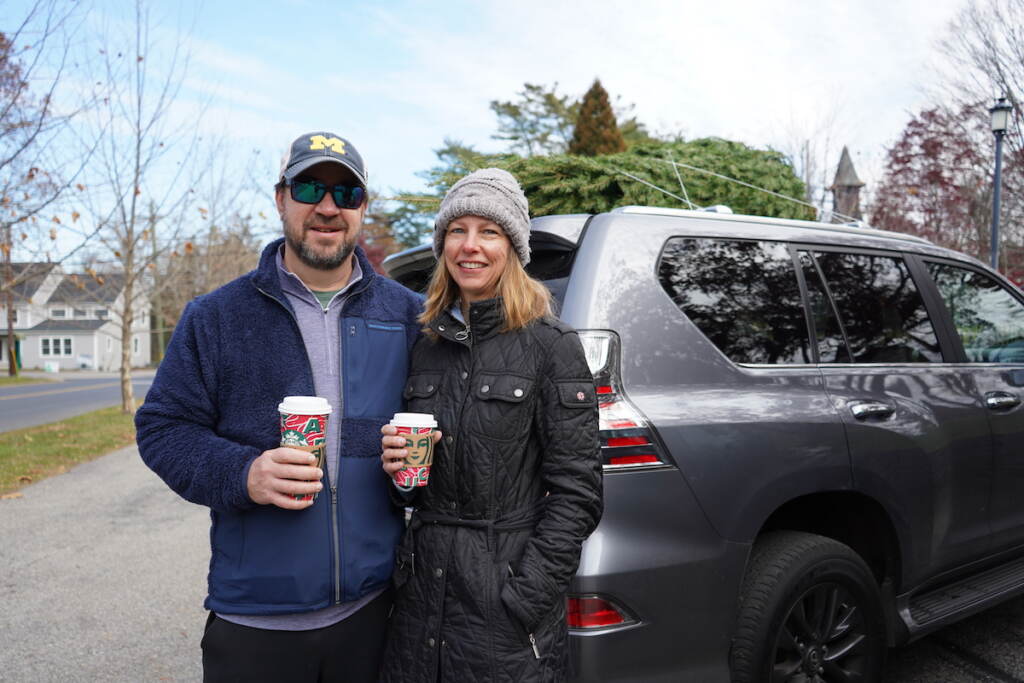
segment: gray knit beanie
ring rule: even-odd
[[[487,168],[472,172],[454,184],[445,195],[435,220],[434,235],[434,252],[438,259],[442,258],[445,232],[451,221],[467,215],[479,216],[491,220],[502,228],[509,239],[519,259],[524,266],[531,260],[529,243],[530,223],[527,198],[513,175],[501,169]]]

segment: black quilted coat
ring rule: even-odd
[[[577,334],[553,318],[534,322],[522,330],[501,333],[500,298],[472,304],[468,328],[447,314],[430,325],[441,339],[422,338],[415,347],[405,394],[409,411],[434,413],[445,438],[437,447],[428,485],[415,494],[413,516],[396,559],[396,599],[381,680],[393,683],[460,683],[562,681],[567,677],[568,653],[564,596],[579,561],[581,544],[597,524],[603,507],[595,388]]]

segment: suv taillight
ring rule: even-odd
[[[570,595],[567,599],[567,626],[571,629],[587,629],[606,628],[633,624],[637,621],[610,600],[596,596],[576,596]]]
[[[589,366],[595,380],[599,407],[602,462],[605,470],[635,469],[665,466],[665,460],[656,444],[648,421],[623,393],[620,375],[620,342],[617,334],[611,331],[599,330],[580,330],[579,334]]]

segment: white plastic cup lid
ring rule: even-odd
[[[415,413],[396,413],[390,422],[390,425],[417,428],[429,428],[434,429],[438,426],[433,414]]]
[[[299,415],[313,415],[330,414],[332,409],[327,399],[315,396],[287,396],[278,407],[279,412],[288,414]]]

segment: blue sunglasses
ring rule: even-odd
[[[319,181],[309,178],[300,177],[293,180],[289,183],[291,197],[295,201],[306,204],[318,204],[329,190],[335,203],[339,208],[348,209],[355,209],[362,205],[366,196],[366,190],[362,186],[356,185],[339,184],[330,187]]]

